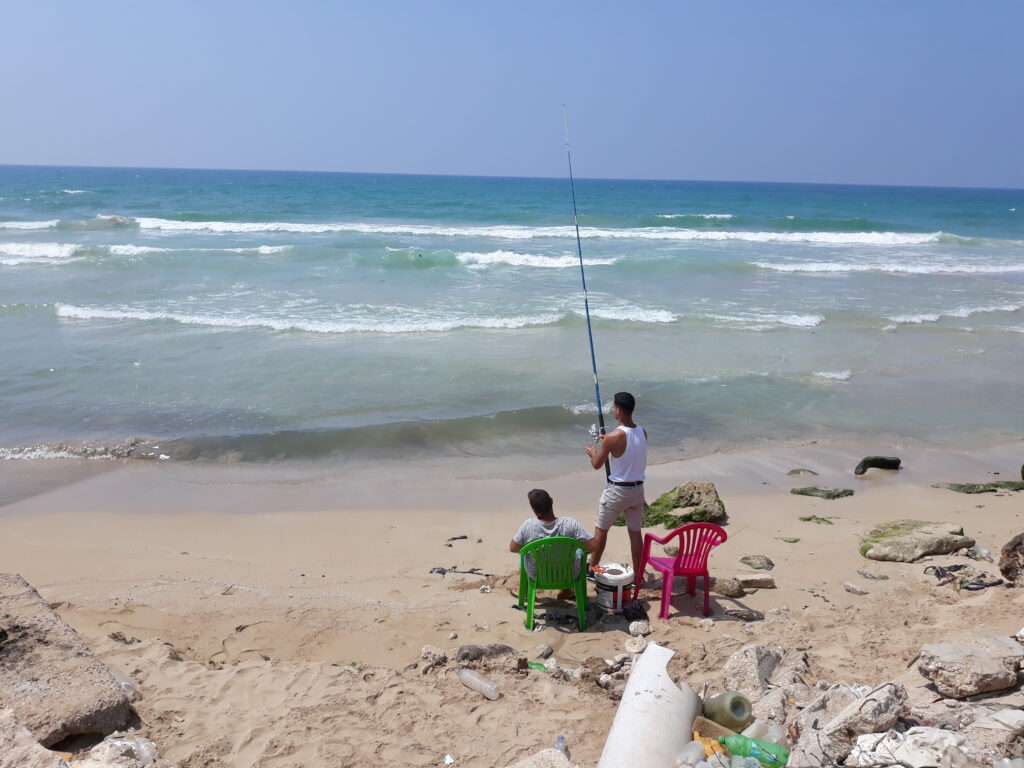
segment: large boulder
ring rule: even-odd
[[[1017,672],[1024,657],[1024,648],[1011,638],[993,637],[969,644],[942,643],[922,645],[918,660],[918,671],[934,684],[940,695],[951,698],[961,698],[1015,687],[1017,683]]]
[[[1017,585],[1024,585],[1024,533],[1020,533],[1014,537],[1002,547],[998,567],[1003,577],[1008,581]]]
[[[42,747],[27,729],[17,723],[13,709],[0,707],[0,768],[67,768],[67,763],[57,755]]]
[[[717,522],[726,516],[725,506],[721,500],[713,483],[690,481],[676,487],[658,497],[645,512],[645,524],[662,524],[671,529],[689,522]]]
[[[6,629],[7,637],[0,645],[0,702],[13,709],[18,721],[44,746],[50,746],[69,736],[84,734],[107,735],[127,725],[134,715],[125,692],[109,669],[99,661],[79,635],[61,619],[21,576],[14,574],[0,574],[0,625]]]
[[[860,554],[869,559],[885,561],[906,562],[913,562],[926,555],[947,554],[963,548],[974,546],[975,540],[964,535],[963,528],[955,524],[910,520],[898,520],[878,525],[860,540]]]

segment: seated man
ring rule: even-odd
[[[535,516],[523,523],[510,542],[509,551],[517,554],[525,545],[538,539],[555,536],[564,536],[574,538],[584,544],[587,551],[592,553],[597,545],[594,537],[576,519],[569,517],[556,517],[553,511],[553,500],[546,490],[534,489],[528,493],[528,499]],[[531,555],[527,554],[525,561],[526,570],[531,577],[536,577],[536,567]],[[572,589],[562,589],[557,594],[557,599],[572,599],[574,594]],[[577,575],[583,563],[578,559],[573,575]]]

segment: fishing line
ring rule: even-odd
[[[576,200],[571,160],[571,155],[566,110],[563,104],[563,124],[564,130],[573,207],[573,211],[579,261],[585,308],[585,313],[594,382],[600,434],[606,434],[599,383],[589,307],[589,300],[585,276]],[[610,477],[610,462],[606,459],[605,465],[606,477]]]

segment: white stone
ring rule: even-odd
[[[645,636],[651,634],[652,630],[649,621],[643,620],[639,620],[630,623],[628,630],[632,636]]]
[[[626,651],[629,653],[635,654],[642,653],[648,645],[648,641],[643,637],[630,637],[625,642],[624,646]]]

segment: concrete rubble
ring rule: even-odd
[[[922,647],[918,662],[918,671],[934,684],[939,693],[944,697],[961,698],[1015,687],[1018,681],[1018,671],[1024,656],[1024,648],[1013,639],[995,637],[968,644],[946,643],[929,644]]]
[[[59,756],[40,745],[30,732],[16,721],[14,712],[9,707],[0,708],[0,768],[67,768],[67,763]]]
[[[112,673],[92,652],[81,637],[52,610],[33,587],[18,574],[0,574],[0,623],[7,629],[7,638],[0,646],[0,700],[13,709],[18,722],[30,731],[40,745],[50,746],[70,736],[85,734],[107,735],[128,725],[134,715],[125,692]]]

